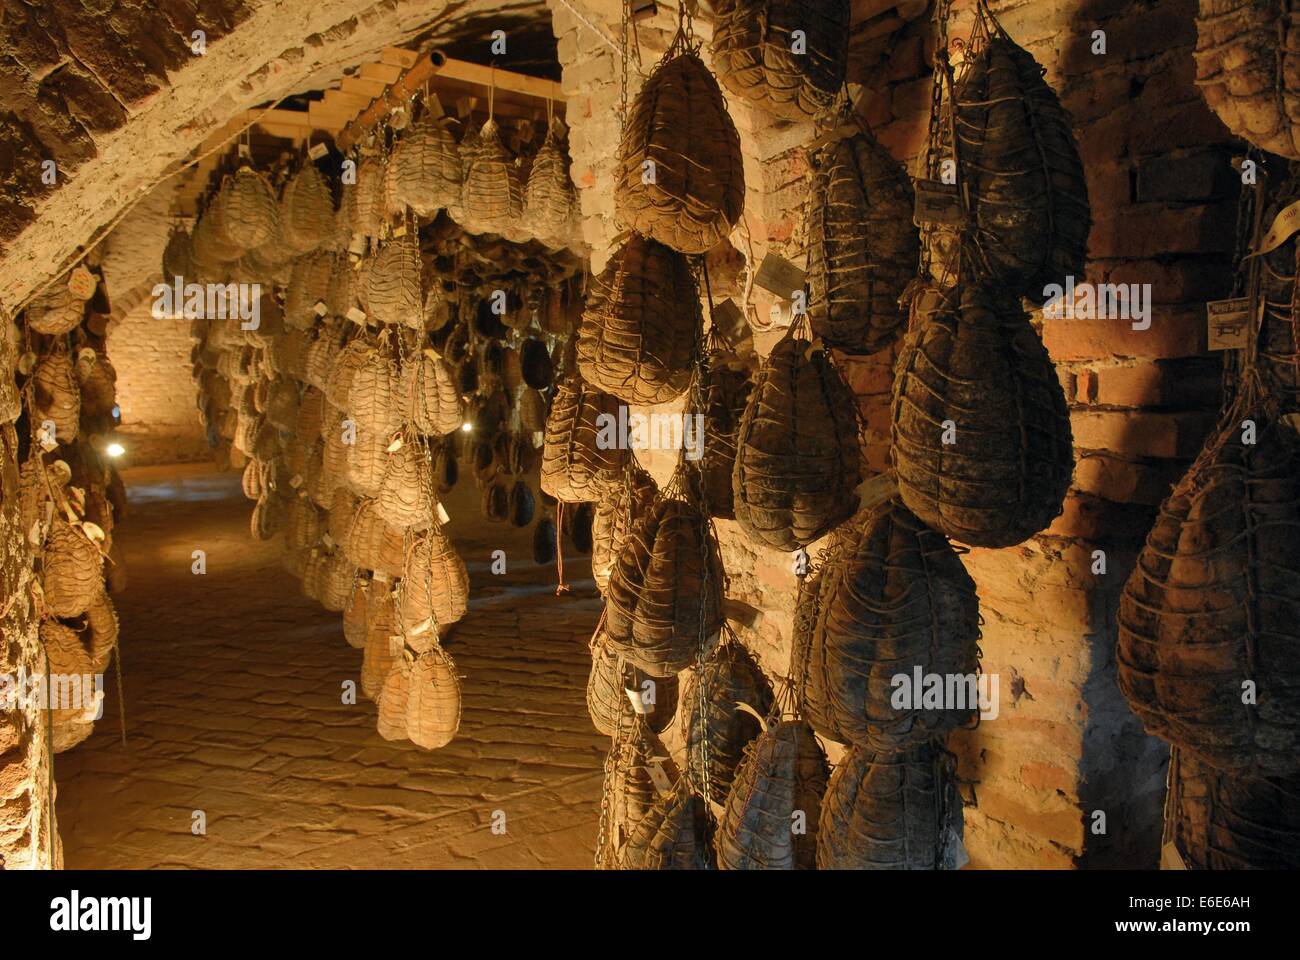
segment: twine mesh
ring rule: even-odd
[[[419,248],[411,230],[402,236],[385,244],[374,259],[366,278],[366,302],[368,312],[379,322],[420,330],[424,328],[423,316],[422,265]]]
[[[1296,59],[1300,44],[1300,12],[1290,3],[1277,0],[1200,0],[1196,24],[1197,42],[1195,51],[1196,81],[1207,103],[1232,133],[1258,147],[1291,159],[1300,159],[1300,60]]]
[[[403,133],[394,151],[393,160],[396,170],[396,198],[399,203],[409,206],[422,217],[432,218],[438,211],[458,202],[462,184],[463,171],[459,148],[449,129],[449,119],[442,117],[435,118],[427,108]]]
[[[574,232],[577,218],[577,197],[569,172],[569,159],[561,139],[557,121],[551,120],[544,141],[533,159],[524,194],[525,222],[532,233],[552,246],[562,246]]]
[[[280,200],[280,218],[283,237],[289,249],[298,254],[305,254],[329,243],[333,239],[335,214],[330,187],[314,164],[309,161],[285,183]]]
[[[830,108],[846,74],[850,28],[850,3],[846,0],[823,0],[815,5],[798,0],[722,0],[716,5],[711,51],[720,82],[730,91],[777,118],[794,122],[811,120]],[[795,31],[802,32],[802,49],[796,53]]]
[[[860,122],[856,128],[843,127],[845,134],[822,147],[813,157],[813,173],[807,212],[808,250],[809,318],[813,334],[828,345],[855,354],[872,354],[892,344],[904,324],[905,312],[899,301],[912,276],[919,249],[919,235],[911,220],[915,195],[904,170]]]
[[[632,524],[612,567],[606,598],[606,625],[610,648],[643,671],[664,677],[694,663],[700,654],[701,634],[714,635],[721,625],[722,565],[712,527],[696,502],[689,503],[679,481],[666,488],[647,512]]]
[[[28,306],[25,314],[28,326],[35,332],[45,335],[62,335],[74,330],[81,324],[85,310],[86,303],[72,294],[65,285],[56,285]]]
[[[903,343],[896,366],[892,404],[892,458],[903,502],[926,525],[950,538],[973,546],[1004,547],[1017,544],[1048,527],[1060,513],[1073,470],[1072,434],[1062,385],[1039,337],[1016,300],[979,287],[965,286],[933,302],[916,302],[916,318]]]
[[[441,647],[437,647],[413,657],[405,652],[385,680],[379,702],[378,733],[386,739],[393,740],[407,739],[423,749],[437,749],[452,741],[458,729],[461,713],[461,696],[460,685],[454,662]]]
[[[602,429],[608,430],[605,424],[618,422],[619,404],[615,398],[585,383],[580,376],[573,374],[560,383],[553,399],[546,425],[540,483],[542,491],[559,500],[569,502],[595,501],[621,480],[628,452],[618,444],[603,443],[600,439]]]
[[[688,682],[685,703],[689,704],[685,724],[688,767],[693,783],[708,782],[716,797],[725,798],[730,790],[746,748],[763,730],[759,717],[737,706],[743,703],[765,718],[775,705],[775,694],[762,671],[744,646],[732,636],[715,649],[707,659],[694,670]]]
[[[735,465],[732,480],[735,518],[748,537],[777,549],[792,550],[816,540],[852,513],[862,472],[856,400],[825,351],[802,336],[802,319],[776,344],[760,368],[737,434]]]
[[[624,662],[605,645],[603,633],[598,629],[592,648],[592,665],[586,689],[587,707],[594,727],[603,735],[614,736],[621,722],[629,725],[638,714],[654,733],[663,733],[675,717],[679,694],[678,676],[654,677]],[[630,698],[634,694],[642,704],[643,713],[637,712]],[[645,703],[643,695],[649,689],[654,691],[653,703]]]
[[[636,826],[621,852],[620,865],[623,869],[642,870],[702,870],[714,867],[713,851],[709,841],[709,823],[704,801],[682,782],[673,792],[657,800]]]
[[[1294,870],[1300,867],[1300,778],[1270,779],[1246,777],[1220,772],[1175,747],[1171,752],[1169,778],[1170,785],[1169,820],[1165,828],[1188,868],[1200,870],[1230,870],[1253,869]]]
[[[962,833],[961,802],[957,792],[954,758],[938,745],[926,744],[902,752],[878,751],[853,746],[833,770],[821,805],[816,858],[817,869],[928,870],[953,869]]]
[[[57,349],[39,359],[33,370],[31,379],[32,399],[31,409],[36,426],[48,420],[53,422],[55,429],[54,439],[60,443],[69,443],[77,437],[81,410],[81,396],[70,355],[65,349]]]
[[[997,285],[1041,305],[1047,298],[1046,285],[1064,283],[1067,276],[1082,277],[1091,222],[1085,176],[1069,118],[1035,58],[1011,40],[980,0],[973,57],[965,64],[955,90],[949,143],[955,132],[959,187],[967,216],[958,275]]]
[[[818,609],[804,681],[804,697],[815,706],[808,716],[820,734],[835,741],[888,750],[905,749],[974,722],[979,705],[972,689],[963,707],[948,702],[943,710],[922,706],[921,689],[915,689],[912,704],[895,707],[893,678],[901,674],[911,678],[919,667],[922,676],[973,677],[978,672],[980,625],[976,587],[947,539],[926,527],[894,497],[857,517],[833,561],[823,565],[814,602]]]
[[[41,554],[42,584],[45,610],[52,616],[69,618],[82,615],[103,589],[102,556],[98,547],[80,527],[56,516],[51,526]]]
[[[624,126],[616,170],[615,195],[617,217],[630,228],[684,253],[704,253],[726,237],[743,211],[745,186],[739,137],[716,82],[681,30],[666,55],[636,95]]]
[[[1300,464],[1293,429],[1278,421],[1248,382],[1214,437],[1162,505],[1120,602],[1117,682],[1147,731],[1224,771],[1259,776],[1288,776],[1300,772],[1300,670],[1292,654],[1300,638]],[[1254,444],[1243,443],[1243,422],[1252,421],[1259,431]]]
[[[464,180],[463,201],[467,228],[479,232],[506,233],[518,228],[523,212],[523,191],[518,167],[501,142],[499,127],[494,119],[489,118],[479,132],[478,141],[468,153],[462,152],[469,164]]]
[[[827,761],[811,727],[803,719],[775,722],[744,747],[744,756],[735,773],[714,840],[720,869],[772,870],[811,869],[815,868],[819,810],[830,777]],[[794,817],[801,812],[806,832],[796,832]]]
[[[649,405],[667,402],[682,394],[690,384],[692,352],[702,324],[700,297],[687,257],[647,237],[633,235],[616,251],[591,288],[577,341],[577,368],[586,382],[631,404]]]
[[[265,177],[250,167],[244,166],[225,179],[213,202],[218,208],[219,214],[213,223],[216,241],[226,249],[241,252],[254,249],[275,238],[279,229],[279,213],[278,204],[269,182]]]

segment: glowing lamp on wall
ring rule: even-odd
[[[467,420],[468,421],[463,422],[461,429],[464,432],[472,432],[473,428],[472,422]]]
[[[125,452],[124,446],[117,442],[110,442],[105,448],[105,453],[108,457],[116,459],[122,456]]]

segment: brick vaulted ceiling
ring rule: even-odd
[[[550,38],[549,13],[541,0],[85,0],[0,0],[0,305],[14,309],[102,226],[184,161],[210,133],[247,108],[328,84],[383,45],[416,41],[465,46],[501,27],[523,40],[512,49],[521,61],[501,65],[535,72]],[[49,159],[57,164],[56,184],[42,183],[42,164]],[[201,56],[190,49],[194,30],[203,30],[207,46]]]

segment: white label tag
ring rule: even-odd
[[[327,145],[323,143],[318,143],[310,148],[308,152],[308,157],[312,160],[317,160],[325,156],[328,151]]]
[[[533,445],[535,449],[543,446],[545,441],[545,435],[544,431],[533,431]]]
[[[295,489],[295,490],[301,486],[304,481],[301,475],[296,475],[290,479],[290,486]]]
[[[779,255],[769,252],[764,258],[754,278],[754,283],[783,300],[791,300],[795,292],[803,289],[805,282],[805,272],[797,266]]]
[[[1207,350],[1214,351],[1243,348],[1247,345],[1251,303],[1249,297],[1241,297],[1207,302]]]
[[[251,159],[251,152],[248,144],[242,143],[238,145],[237,155],[241,158],[246,159]]]
[[[70,293],[79,300],[88,300],[93,296],[97,287],[97,279],[90,271],[83,266],[78,266],[69,276],[67,287]]]
[[[350,307],[346,315],[346,318],[360,325],[364,325],[366,321],[367,317],[365,312],[356,307]]]
[[[438,501],[437,506],[437,514],[441,523],[444,524],[448,523],[450,519],[442,503]]]
[[[672,785],[661,764],[656,761],[651,761],[647,768],[653,784],[661,796],[669,793],[672,789]]]
[[[640,715],[648,715],[650,712],[650,706],[645,702],[640,690],[624,688],[625,693],[633,708],[634,712]]]
[[[319,317],[323,317],[328,311],[327,305],[322,301],[318,301],[314,307],[315,314]]]

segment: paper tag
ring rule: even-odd
[[[672,790],[672,785],[661,764],[657,761],[652,760],[647,767],[652,782],[658,792],[662,795],[668,794]]]
[[[322,541],[327,549],[333,549],[336,543],[327,531],[326,533],[322,534]]]
[[[430,91],[423,101],[425,110],[432,119],[441,119],[445,114],[443,107],[436,93]]]
[[[367,241],[365,236],[358,234],[352,237],[348,249],[349,253],[361,254],[366,251]]]
[[[803,290],[805,285],[805,271],[776,253],[768,252],[764,258],[754,278],[755,284],[784,300],[791,300],[796,292]]]
[[[322,301],[318,301],[313,307],[316,316],[323,317],[328,311],[327,305]]]
[[[747,353],[753,350],[752,332],[739,305],[730,297],[713,306],[712,317],[713,326],[734,351]]]
[[[237,153],[238,157],[245,159],[251,159],[251,153],[249,145],[245,143],[240,143],[238,146]]]
[[[386,449],[386,452],[393,453],[400,449],[403,445],[403,439],[399,436],[392,440]]]
[[[458,117],[463,120],[471,114],[473,109],[473,98],[468,96],[462,96],[455,101],[455,105]]]
[[[351,307],[345,315],[347,319],[361,325],[365,324],[367,317],[365,312],[356,307]]]
[[[440,359],[441,355],[437,350],[432,347],[425,347],[422,351],[423,355],[431,359],[436,360]]]
[[[917,224],[959,224],[964,219],[957,184],[947,184],[940,181],[922,179],[915,181],[915,196],[914,219]]]
[[[1251,302],[1249,296],[1206,302],[1207,320],[1207,350],[1212,351],[1246,348],[1248,339]],[[1263,307],[1262,300],[1259,307]]]
[[[1300,229],[1300,200],[1297,200],[1281,210],[1275,217],[1267,232],[1261,240],[1259,248],[1249,256],[1256,256],[1268,253],[1275,249]]]
[[[392,579],[390,575],[383,571],[374,571],[372,578],[373,581],[382,584],[390,583]]]
[[[291,487],[295,489],[295,490],[302,485],[304,481],[302,475],[296,475],[291,478],[289,482]]]
[[[645,701],[640,690],[624,688],[624,691],[633,708],[634,712],[640,715],[648,715],[651,711],[651,707]]]
[[[532,437],[532,441],[535,449],[540,448],[545,444],[545,431],[534,431]]]
[[[80,265],[71,272],[66,287],[75,298],[82,300],[88,300],[93,296],[97,287],[97,279],[90,271],[83,266]]]
[[[438,501],[437,506],[437,514],[439,519],[442,524],[448,523],[450,519],[442,503]]]
[[[309,159],[313,160],[317,160],[327,155],[328,151],[328,146],[324,143],[318,143],[310,148],[308,152]]]

